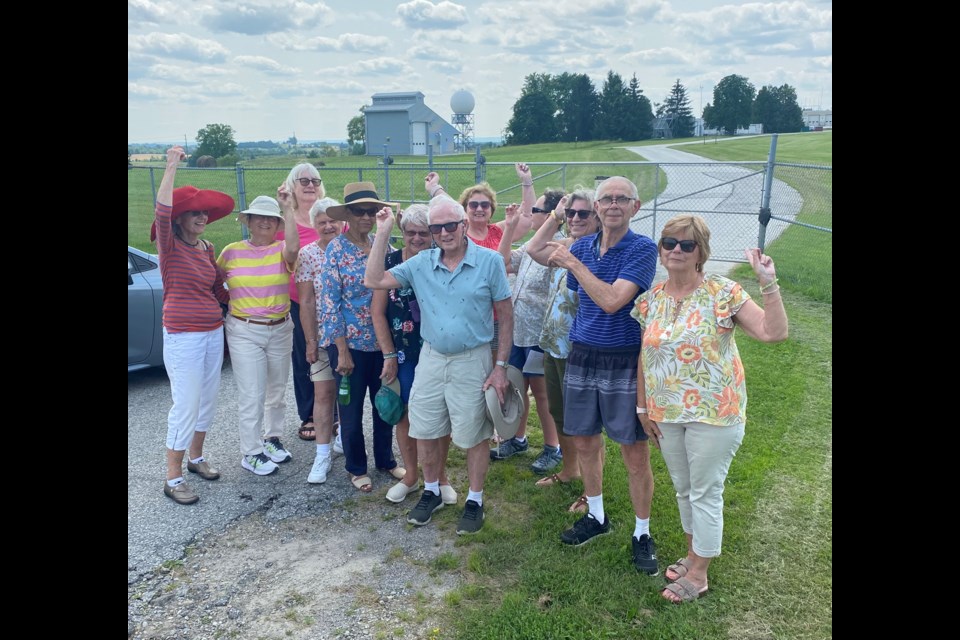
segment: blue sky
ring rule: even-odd
[[[728,2],[709,0],[463,0],[457,1],[311,0],[128,0],[128,142],[192,141],[197,131],[212,122],[232,125],[237,141],[284,140],[295,134],[300,140],[345,139],[347,122],[378,92],[421,91],[429,107],[449,120],[451,95],[462,88],[475,95],[475,138],[499,137],[505,129],[527,73],[587,73],[599,91],[609,69],[628,80],[635,73],[646,96],[654,103],[662,102],[678,79],[686,88],[695,116],[712,100],[713,87],[723,77],[735,73],[746,77],[755,87],[788,84],[795,88],[802,108],[832,108],[832,1]]]

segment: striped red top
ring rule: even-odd
[[[157,202],[155,211],[157,232],[157,244],[163,287],[163,325],[169,333],[188,332],[203,332],[215,330],[223,324],[219,301],[227,303],[230,297],[225,289],[222,272],[215,267],[214,250],[212,243],[202,241],[206,248],[189,246],[176,239],[171,222],[172,206]]]

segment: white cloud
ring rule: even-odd
[[[155,25],[172,21],[173,17],[177,10],[168,2],[155,2],[151,0],[128,0],[128,25],[133,24],[144,24]]]
[[[381,52],[391,46],[391,40],[384,36],[368,35],[353,33],[345,33],[334,38],[323,36],[303,39],[284,34],[270,36],[270,41],[277,46],[285,50],[298,51],[360,52],[370,53]]]
[[[764,48],[774,43],[794,42],[799,43],[794,52],[798,54],[804,54],[808,49],[810,31],[832,30],[832,8],[819,9],[806,2],[797,0],[789,2],[767,3],[728,4],[705,11],[676,14],[674,26],[678,34],[697,42],[708,44],[734,44],[748,51],[755,50],[762,53]]]
[[[235,75],[234,71],[225,68],[207,65],[197,65],[183,66],[164,64],[156,64],[151,67],[149,75],[152,79],[157,79],[179,84],[195,84],[206,83],[226,77]]]
[[[203,24],[215,32],[225,31],[247,35],[260,35],[310,27],[326,23],[332,17],[332,12],[328,6],[322,2],[285,1],[253,2],[249,1],[243,2],[220,3],[213,5],[210,12],[200,20]]]
[[[284,76],[295,75],[302,73],[300,69],[296,67],[288,67],[271,58],[264,56],[241,55],[233,57],[232,62],[239,66],[260,71],[272,75]]]
[[[128,97],[134,99],[166,98],[170,93],[155,87],[131,82],[128,82]]]
[[[446,29],[463,25],[469,22],[466,7],[444,0],[436,4],[426,0],[411,0],[413,1],[398,5],[396,11],[400,19],[407,27],[425,29]]]
[[[662,48],[640,50],[621,56],[621,60],[628,63],[638,65],[688,65],[692,64],[694,57],[690,52],[670,47],[664,47]]]
[[[427,63],[427,67],[433,71],[439,73],[454,75],[462,73],[463,65],[460,61],[451,60],[449,61],[431,61]]]
[[[163,33],[156,32],[148,34],[128,36],[128,51],[202,62],[224,62],[230,52],[225,47],[215,40],[197,38],[184,34]]]

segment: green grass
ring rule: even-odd
[[[612,533],[577,549],[561,545],[558,534],[577,518],[565,509],[583,491],[580,483],[538,489],[529,467],[533,453],[492,463],[485,487],[486,524],[478,535],[456,540],[464,558],[463,585],[446,599],[443,628],[452,638],[697,638],[701,639],[758,638],[832,638],[831,358],[832,307],[789,292],[785,297],[791,324],[791,339],[776,345],[760,344],[739,333],[738,341],[745,364],[749,399],[746,439],[732,464],[727,482],[723,554],[711,564],[710,593],[697,603],[675,606],[661,599],[663,566],[684,555],[685,545],[671,483],[659,452],[651,455],[656,480],[651,525],[658,547],[662,576],[652,578],[635,572],[629,551],[634,517],[619,447],[608,440],[604,485],[604,506],[613,524]],[[535,411],[531,411],[531,452],[543,444]],[[455,521],[460,510],[443,510],[434,519]]]

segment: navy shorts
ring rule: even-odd
[[[543,352],[541,348],[537,346],[521,347],[514,345],[512,348],[508,363],[513,366],[522,371],[525,377],[539,376],[543,376],[542,356]],[[524,370],[524,367],[531,352],[540,354],[540,360],[539,373],[532,373]]]

